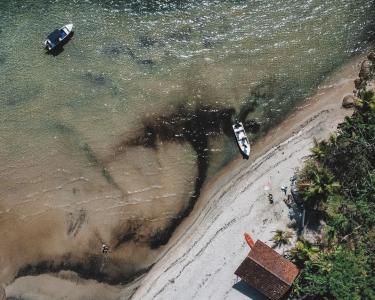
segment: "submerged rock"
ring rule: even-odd
[[[190,41],[192,36],[193,30],[190,25],[184,25],[169,34],[169,37],[177,41]]]
[[[355,94],[359,95],[363,92],[366,91],[367,87],[368,81],[363,78],[358,78],[354,80],[355,89],[358,91],[356,91],[357,93]]]
[[[358,98],[352,95],[346,95],[343,99],[342,103],[342,107],[345,108],[352,108],[354,107],[356,102],[358,99]]]
[[[148,36],[141,36],[139,39],[140,45],[143,47],[149,47],[154,46],[157,42],[158,41]]]
[[[362,84],[362,80],[360,78],[356,78],[354,81],[355,88],[358,90],[360,89]]]
[[[204,39],[202,44],[204,48],[212,48],[214,46],[214,42],[212,38],[207,37],[205,38]]]
[[[102,48],[101,51],[104,55],[113,57],[117,57],[122,54],[125,53],[126,53],[126,46],[119,42],[111,41],[105,42]]]
[[[144,60],[140,60],[136,61],[138,62],[138,64],[151,66],[154,65],[154,61],[151,59],[142,59]]]
[[[87,79],[91,82],[95,84],[102,85],[106,83],[106,79],[104,75],[102,74],[96,74],[90,71],[87,71],[84,76],[85,76],[86,80]]]

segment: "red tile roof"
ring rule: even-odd
[[[248,255],[235,272],[235,274],[242,278],[247,283],[272,300],[277,300],[287,293],[299,272],[298,268],[295,265],[262,242],[258,240]]]

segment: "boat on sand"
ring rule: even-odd
[[[243,124],[240,122],[236,122],[236,123],[232,125],[232,126],[236,139],[239,149],[244,159],[249,159],[250,155],[250,144],[245,131],[244,128]]]

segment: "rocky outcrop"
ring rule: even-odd
[[[364,60],[361,65],[360,71],[358,75],[359,76],[354,82],[356,91],[353,91],[356,96],[361,97],[362,94],[367,91],[370,90],[374,91],[375,66],[375,51],[371,51],[367,56],[367,59]],[[344,105],[344,100],[343,102],[343,107]]]
[[[361,90],[364,86],[365,88],[365,81],[360,79],[361,78],[356,78],[354,81],[355,88],[358,90]]]
[[[361,68],[359,74],[359,78],[363,80],[369,80],[371,76],[371,74],[372,62],[369,60],[364,60],[361,65]]]
[[[373,61],[371,62],[375,63],[375,51],[371,51],[368,55],[368,57],[367,55],[368,60]]]
[[[356,102],[358,99],[358,98],[352,95],[346,95],[343,99],[342,103],[342,107],[345,108],[352,108],[354,107]]]

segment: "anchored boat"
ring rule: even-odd
[[[44,43],[48,51],[51,51],[55,49],[59,46],[63,45],[63,44],[73,32],[72,30],[73,28],[73,24],[68,24],[59,29],[54,30],[52,33],[50,33]]]
[[[236,139],[238,145],[241,153],[244,159],[249,159],[250,153],[250,144],[245,131],[242,123],[240,122],[236,122],[236,123],[232,125],[232,126]]]

